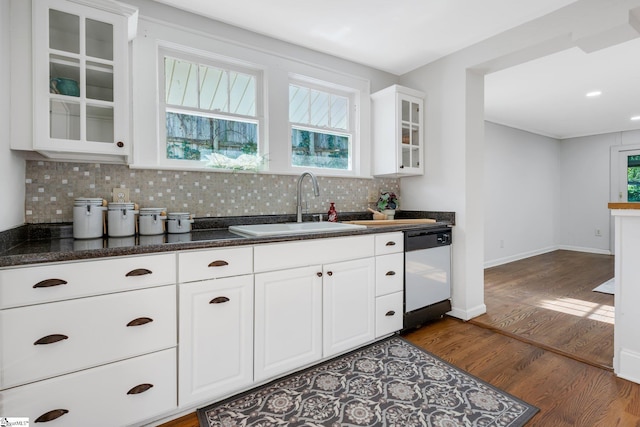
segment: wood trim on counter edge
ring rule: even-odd
[[[636,202],[631,202],[633,203],[624,202],[626,203],[608,203],[608,209],[640,209],[640,203]]]

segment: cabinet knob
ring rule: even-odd
[[[126,325],[127,327],[140,326],[154,321],[152,319],[148,317],[141,317],[135,319],[131,321]]]
[[[395,311],[391,310],[389,311],[384,315],[387,316],[393,316],[395,315]]]
[[[47,422],[52,421],[56,419],[69,412],[68,410],[64,409],[56,409],[47,412],[38,417],[35,421],[35,423]]]
[[[223,297],[217,297],[213,299],[208,303],[211,304],[216,304],[225,303],[231,300],[227,297],[221,296]]]
[[[153,387],[153,384],[145,383],[136,386],[130,389],[127,393],[129,395],[139,394],[147,391]]]
[[[404,165],[400,165],[399,168],[402,169],[404,168]]]
[[[317,277],[322,277],[323,276],[322,272],[318,272],[316,273]]]
[[[33,345],[45,345],[55,343],[69,338],[68,336],[61,334],[53,334],[41,338],[33,343],[35,344]]]
[[[124,143],[121,141],[119,141],[116,143],[117,147],[122,148],[124,147]]]
[[[208,264],[208,267],[220,267],[229,265],[230,264],[226,261],[222,260],[217,260]]]
[[[33,288],[44,288],[62,285],[64,285],[68,283],[67,281],[61,279],[57,279],[53,278],[55,279],[47,279],[39,282],[34,285],[33,284]]]
[[[332,276],[333,274],[333,272],[332,271],[328,271],[327,274],[328,276]]]
[[[152,274],[152,271],[147,269],[141,268],[139,269],[135,269],[127,273],[125,276],[126,277],[142,276],[145,275]]]
[[[389,276],[393,276],[397,273],[394,271],[389,271],[384,275]]]

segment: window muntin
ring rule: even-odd
[[[206,166],[224,169],[258,169],[261,163],[259,148],[258,87],[260,83],[258,74],[205,63],[198,61],[175,58],[168,55],[164,57],[164,111],[164,123],[166,143],[165,159],[174,160],[183,160],[203,162]]]
[[[291,144],[291,167],[307,167],[345,171],[353,171],[353,127],[349,115],[351,100],[350,95],[328,89],[321,89],[296,83],[289,83],[289,113]]]

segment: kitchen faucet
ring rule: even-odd
[[[320,195],[319,188],[316,176],[312,173],[307,171],[301,174],[297,181],[297,221],[298,223],[302,222],[302,182],[305,176],[307,175],[311,178],[314,190],[315,197],[318,197]]]

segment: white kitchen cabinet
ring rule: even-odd
[[[183,283],[195,281],[249,274],[253,272],[253,247],[238,247],[236,248],[228,248],[185,251],[178,253],[179,273],[179,282]]]
[[[380,338],[398,331],[403,328],[403,292],[397,292],[391,294],[380,296],[376,298],[375,319],[375,337]]]
[[[312,363],[322,359],[322,265],[310,266],[255,274],[255,366],[254,375],[255,381],[261,381]]]
[[[181,407],[193,403],[217,399],[251,384],[253,380],[253,275],[241,276],[179,284],[180,323],[179,328],[180,343],[179,350],[179,403]]]
[[[107,0],[96,1],[78,0],[34,0],[33,5],[33,97],[34,131],[33,148],[48,157],[85,160],[127,161],[132,152],[129,124],[129,42],[135,35],[137,9],[118,2]]]
[[[329,357],[357,347],[373,340],[375,333],[374,317],[375,305],[375,267],[373,258],[366,258],[356,260],[324,265],[323,273],[323,357]]]
[[[424,102],[424,93],[398,85],[394,85],[371,95],[372,103],[373,144],[374,162],[373,175],[378,176],[399,176],[424,175],[424,114],[423,110]]]
[[[403,329],[404,297],[404,235],[403,232],[376,234],[375,262],[376,266],[375,281],[376,285],[375,320],[375,338],[380,338]]]
[[[90,369],[3,391],[0,394],[0,414],[11,416],[28,417],[32,424],[65,427],[90,426],[95,427],[109,427],[130,425],[176,409],[176,352],[174,348]]]

